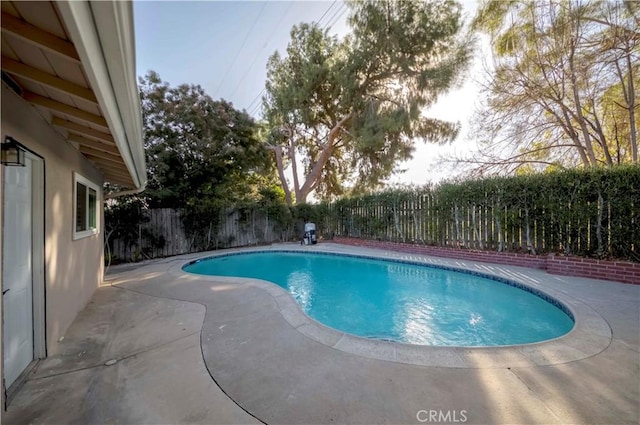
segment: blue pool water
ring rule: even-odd
[[[470,274],[425,266],[347,256],[281,252],[256,252],[213,257],[184,266],[185,271],[198,274],[257,278],[273,282],[290,292],[306,314],[325,325],[354,335],[420,345],[449,346],[493,346],[531,343],[558,337],[570,331],[574,324],[573,319],[556,306],[529,292],[504,283]]]

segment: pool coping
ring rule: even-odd
[[[175,277],[183,277],[187,275],[208,281],[222,283],[241,282],[263,290],[272,297],[279,312],[289,325],[308,338],[337,350],[367,358],[413,365],[449,368],[503,368],[544,366],[578,361],[598,354],[610,345],[612,338],[611,328],[604,318],[588,305],[570,296],[558,286],[560,279],[543,271],[521,267],[497,265],[380,250],[323,243],[318,245],[304,246],[289,244],[275,244],[268,246],[233,249],[194,256],[170,267],[168,272]],[[274,283],[259,279],[202,275],[185,272],[182,268],[186,265],[203,259],[251,252],[310,252],[332,255],[345,255],[362,258],[377,259],[435,267],[483,276],[521,288],[548,300],[557,300],[573,317],[575,325],[570,332],[557,338],[540,342],[509,346],[481,347],[423,346],[360,337],[331,328],[306,315],[289,292]]]

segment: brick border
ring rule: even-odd
[[[591,278],[640,285],[640,263],[621,261],[600,260],[587,258],[559,256],[552,254],[541,256],[536,256],[528,254],[474,250],[469,250],[383,241],[362,239],[346,237],[335,237],[331,242],[347,245],[432,256],[518,266],[544,270],[552,274]]]

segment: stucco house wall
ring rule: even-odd
[[[11,137],[32,153],[27,155],[27,169],[0,167],[0,242],[10,245],[0,249],[0,264],[9,283],[0,275],[0,290],[18,288],[0,301],[0,316],[5,319],[0,327],[1,378],[0,404],[6,409],[8,400],[17,392],[39,360],[56,351],[60,339],[103,280],[104,194],[102,190],[105,181],[116,185],[117,191],[108,195],[114,197],[142,191],[147,181],[142,133],[142,118],[136,78],[133,3],[112,0],[97,2],[81,1],[25,2],[3,1],[3,52],[0,143]],[[94,205],[93,191],[84,190],[86,205],[79,211],[78,220],[85,219],[84,230],[76,232],[75,190],[76,175],[81,184],[96,191],[97,199]],[[32,324],[25,315],[30,303],[33,308]],[[33,178],[30,202],[25,183]],[[21,236],[31,234],[31,245]],[[8,340],[11,350],[4,346]]]
[[[1,407],[5,405],[5,396],[4,385],[1,392],[0,390],[0,423],[3,423],[2,419],[4,408]],[[3,207],[0,207],[0,241],[3,241],[3,225],[4,221],[3,214]],[[1,258],[3,258],[2,243],[0,243],[0,288],[3,288],[2,276],[3,274]],[[4,200],[4,195],[3,191],[4,185],[3,175],[4,173],[0,170],[0,200]],[[3,326],[0,326],[0,354],[4,354],[3,347]],[[0,377],[3,377],[3,369],[4,361],[0,361]],[[3,302],[0,302],[0,318],[4,318],[2,307]],[[0,132],[2,132],[4,127],[0,121]]]
[[[2,137],[11,136],[32,151],[44,158],[45,181],[44,206],[45,211],[44,228],[45,249],[44,254],[45,293],[46,299],[46,343],[49,351],[64,333],[77,314],[85,305],[102,280],[103,270],[103,217],[100,217],[100,226],[97,234],[73,241],[73,227],[74,223],[73,198],[74,171],[101,187],[103,183],[102,174],[80,152],[71,146],[47,123],[42,115],[35,108],[2,84],[2,114],[1,125]],[[102,195],[97,209],[103,215]]]

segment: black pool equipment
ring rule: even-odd
[[[304,245],[316,244],[317,242],[316,227],[315,223],[305,223],[304,228],[304,235],[302,239],[301,244]]]

